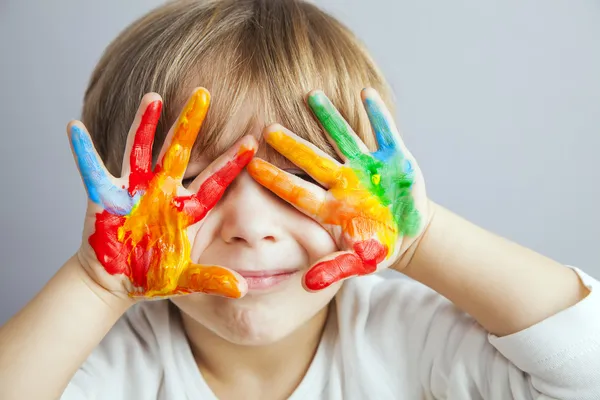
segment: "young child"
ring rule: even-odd
[[[72,121],[66,130],[89,198],[81,246],[34,299],[0,329],[0,399],[459,399],[600,399],[600,283],[576,268],[567,267],[478,228],[428,199],[419,166],[403,143],[387,108],[392,106],[387,85],[371,58],[345,27],[312,4],[296,0],[171,1],[135,22],[109,46],[92,76],[85,98],[82,122]],[[385,279],[373,272],[391,268],[413,279]]]

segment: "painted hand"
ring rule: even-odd
[[[270,127],[265,134],[266,142],[300,168],[307,172],[321,187],[286,172],[258,158],[253,159],[247,168],[254,179],[302,212],[318,221],[335,239],[340,251],[314,264],[304,276],[304,285],[309,290],[316,291],[348,277],[368,274],[389,266],[397,261],[422,232],[427,220],[427,200],[422,176],[415,160],[405,147],[396,128],[391,116],[377,92],[372,89],[365,89],[361,95],[378,144],[378,150],[371,153],[358,137],[324,94],[317,90],[308,96],[308,104],[323,127],[344,163],[340,163],[313,145],[278,125]]]
[[[152,170],[152,149],[155,131],[161,113],[162,103],[159,95],[151,94],[144,96],[129,135],[121,179],[109,174],[96,152],[88,134],[80,123],[70,124],[69,135],[75,159],[88,194],[88,210],[84,230],[84,242],[79,253],[83,265],[95,280],[110,291],[127,293],[130,297],[160,297],[197,292],[214,294],[234,298],[242,297],[247,290],[246,281],[236,273],[220,266],[198,265],[191,262],[191,246],[189,237],[194,237],[203,219],[221,197],[227,187],[252,158],[256,149],[256,141],[251,137],[243,138],[212,164],[186,190],[181,183],[194,143],[209,106],[210,96],[204,88],[195,91],[168,135],[156,166]]]

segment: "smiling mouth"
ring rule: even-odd
[[[296,274],[300,270],[296,269],[294,270],[279,270],[257,271],[236,271],[246,280],[249,290],[264,290],[272,288],[288,280]]]

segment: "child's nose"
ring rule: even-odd
[[[272,195],[250,177],[246,172],[242,172],[229,187],[227,192],[221,200],[221,210],[223,217],[220,234],[223,240],[227,243],[239,242],[254,247],[266,242],[275,243],[281,239],[281,227],[276,221],[284,216],[278,216],[276,200]]]

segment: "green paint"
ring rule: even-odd
[[[400,232],[404,235],[413,236],[419,232],[421,223],[420,215],[415,205],[411,190],[413,182],[413,174],[405,172],[403,168],[406,164],[400,148],[391,148],[394,144],[389,133],[383,136],[381,142],[388,146],[384,160],[371,154],[362,152],[357,143],[356,137],[351,131],[349,126],[324,93],[318,92],[309,97],[308,102],[311,109],[326,131],[334,141],[340,151],[348,160],[347,166],[351,168],[365,188],[379,199],[384,206],[391,206],[394,218]],[[378,129],[383,131],[379,120]]]
[[[412,193],[413,175],[402,170],[402,166],[405,165],[404,158],[399,153],[384,162],[367,154],[363,154],[359,158],[349,162],[349,166],[359,178],[364,187],[378,198],[384,206],[391,206],[394,218],[400,232],[405,235],[412,236],[419,232],[421,224],[420,214],[416,208]],[[373,182],[378,180],[374,176],[380,177],[378,183]]]
[[[356,142],[354,135],[351,131],[347,123],[328,98],[322,92],[318,92],[308,97],[308,103],[311,109],[325,130],[335,142],[339,150],[346,158],[351,160],[363,154]]]

